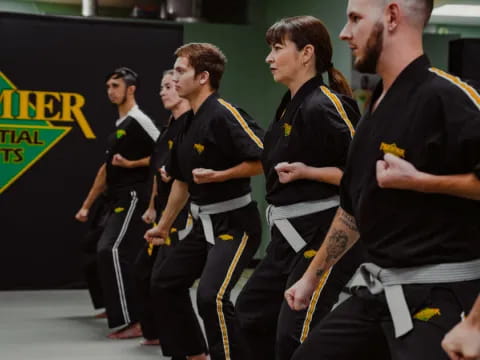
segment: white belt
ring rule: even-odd
[[[387,303],[394,327],[396,339],[413,329],[413,324],[408,306],[403,291],[402,285],[411,284],[430,284],[468,281],[480,279],[480,258],[469,262],[455,263],[437,264],[405,268],[392,268],[384,269],[372,263],[365,263],[360,266],[359,271],[364,282],[353,281],[351,287],[366,285],[372,294],[378,294],[384,291]]]
[[[299,251],[307,244],[303,238],[298,233],[289,220],[290,219],[315,213],[327,210],[334,207],[339,206],[339,196],[336,195],[329,198],[310,202],[302,202],[284,206],[279,206],[269,205],[266,210],[267,221],[270,227],[276,226],[280,232],[285,238],[295,252]]]
[[[191,213],[194,219],[201,221],[203,228],[206,240],[214,246],[215,240],[214,242],[215,236],[214,235],[213,226],[210,215],[212,215],[232,211],[246,206],[252,202],[251,194],[249,193],[245,195],[240,197],[225,201],[211,204],[203,205],[198,205],[192,202],[191,205]]]

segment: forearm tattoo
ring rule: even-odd
[[[354,217],[350,215],[346,212],[342,210],[341,211],[339,218],[339,219],[343,225],[344,224],[349,230],[353,231],[358,232],[358,227],[357,229],[356,221]]]
[[[347,249],[348,241],[348,234],[342,230],[336,230],[335,228],[326,240],[327,242],[327,256],[326,260],[328,264],[329,263],[338,259],[343,253]]]

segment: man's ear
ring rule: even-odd
[[[205,85],[206,84],[209,82],[210,75],[208,71],[203,71],[198,75],[199,77],[199,81],[201,85]]]
[[[131,85],[127,87],[127,92],[129,95],[133,95],[134,94],[136,90],[136,86],[135,85]]]
[[[401,13],[401,9],[397,3],[393,2],[387,6],[386,10],[387,30],[390,32],[395,30],[399,24],[400,20]]]

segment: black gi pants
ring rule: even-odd
[[[326,274],[316,291],[308,308],[303,311],[295,311],[291,310],[284,298],[284,291],[299,280],[306,270],[325,237],[337,208],[292,219],[291,223],[308,244],[297,254],[274,225],[271,232],[271,241],[268,247],[266,256],[260,263],[240,294],[236,304],[237,314],[250,351],[249,360],[266,360],[270,359],[289,360],[296,349],[308,334],[310,329],[331,310],[332,306],[338,301],[338,295],[362,261],[362,253],[359,247],[352,248],[342,261],[335,265],[330,273]]]
[[[109,215],[103,232],[98,244],[97,253],[100,276],[108,319],[108,324],[111,328],[139,321],[138,308],[138,303],[135,284],[134,267],[135,258],[145,242],[143,236],[148,227],[142,220],[141,216],[147,205],[146,192],[139,188],[131,189],[124,191],[119,191],[114,194],[109,194],[112,202],[112,210]]]
[[[98,269],[97,260],[97,245],[105,226],[106,221],[108,217],[110,209],[109,204],[104,194],[95,201],[95,202],[89,214],[89,222],[87,232],[82,242],[81,247],[83,259],[83,269],[85,276],[85,278],[94,309],[104,308],[103,292],[101,286]]]
[[[238,360],[249,359],[245,355],[234,307],[230,299],[230,292],[238,280],[243,270],[248,264],[259,246],[261,235],[260,218],[256,204],[253,202],[243,208],[211,216],[215,237],[215,246],[208,243],[205,238],[201,222],[196,220],[192,232],[174,248],[172,253],[152,275],[152,290],[156,308],[162,321],[159,338],[164,355],[178,357],[208,352],[201,328],[191,302],[189,289],[195,280],[200,277],[197,295],[198,310],[203,320],[209,346],[211,360],[228,359]]]
[[[163,262],[171,253],[179,241],[178,235],[178,231],[171,231],[170,235],[171,243],[167,245],[154,246],[150,256],[149,251],[150,244],[145,242],[144,248],[139,252],[135,262],[135,272],[137,293],[140,305],[140,320],[143,336],[146,339],[151,340],[158,339],[159,335],[159,328],[162,324],[161,318],[158,317],[155,304],[151,293],[151,284],[152,274],[156,272],[161,266]],[[176,220],[172,229],[181,230],[185,228],[188,218],[188,212],[183,211]]]
[[[356,289],[353,296],[341,304],[322,321],[312,332],[308,338],[294,354],[292,360],[350,360],[362,358],[368,359],[417,360],[433,359],[438,360],[447,360],[449,356],[441,349],[441,341],[446,333],[456,324],[460,321],[462,312],[468,313],[480,290],[480,280],[449,284],[423,285],[409,285],[403,286],[410,312],[413,318],[414,329],[400,338],[395,339],[393,326],[386,302],[384,294],[372,295],[367,288],[361,287]]]

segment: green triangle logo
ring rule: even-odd
[[[72,129],[69,127],[61,127],[52,125],[49,121],[20,119],[17,115],[21,113],[20,96],[16,95],[9,98],[9,110],[6,109],[5,99],[1,97],[4,90],[17,90],[14,84],[0,71],[0,195],[38,161]],[[35,117],[36,111],[32,103],[28,103],[27,113],[29,118]]]

